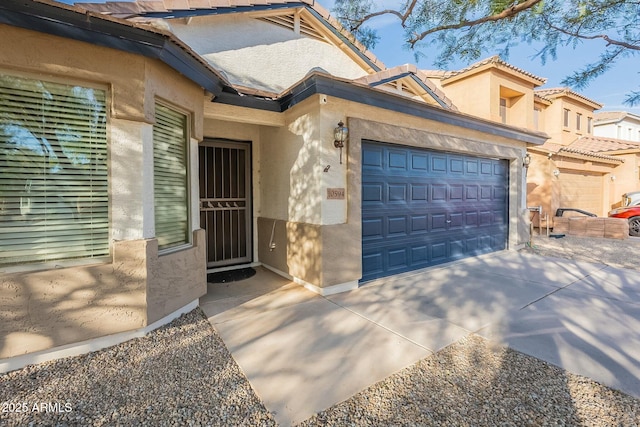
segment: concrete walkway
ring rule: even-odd
[[[431,354],[473,332],[640,398],[640,273],[606,266],[506,251],[369,283],[354,291],[327,297],[321,297],[262,268],[252,279],[226,284],[210,284],[208,294],[201,299],[201,306],[248,378],[256,392],[281,425],[291,425],[348,398],[362,389]]]

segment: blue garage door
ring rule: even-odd
[[[426,267],[463,258],[505,249],[507,237],[507,178],[508,164],[506,160],[491,159],[364,141],[362,148],[362,219],[363,281]]]

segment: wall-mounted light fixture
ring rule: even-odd
[[[554,169],[553,171],[553,175],[556,177],[558,177],[560,175],[560,171],[558,169]]]
[[[615,181],[616,180],[616,176],[615,175],[611,175],[610,177],[611,181]]]
[[[340,149],[340,164],[342,164],[342,150],[346,141],[348,137],[348,128],[344,126],[344,122],[340,121],[337,126],[334,130],[334,146]]]
[[[531,157],[529,153],[526,153],[524,157],[523,158],[523,166],[524,168],[528,168],[530,165],[531,161]]]

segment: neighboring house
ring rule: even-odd
[[[527,129],[537,129],[544,130],[537,122],[538,118],[534,109],[534,89],[544,84],[546,80],[523,70],[504,61],[498,56],[492,56],[458,71],[437,71],[425,70],[426,75],[450,98],[460,111],[482,118]]]
[[[633,113],[614,111],[600,112],[595,114],[594,133],[595,136],[619,139],[630,141],[640,142],[640,116]]]
[[[637,160],[632,146],[622,151],[613,149],[612,143],[603,140],[597,145],[593,137],[595,111],[603,106],[567,88],[540,89],[545,80],[505,62],[496,55],[473,64],[459,71],[424,71],[429,77],[461,111],[494,121],[544,132],[550,137],[546,144],[528,147],[531,160],[527,173],[527,202],[530,207],[541,206],[543,216],[535,214],[533,218],[535,226],[545,226],[543,219],[548,217],[550,226],[556,209],[560,207],[570,207],[582,209],[603,216],[619,201],[622,189],[634,189],[638,185]]]
[[[452,103],[423,73],[408,65],[387,69],[317,4],[226,2],[222,7],[203,0],[98,4],[70,7],[47,0],[4,0],[0,5],[0,90],[19,98],[0,97],[0,246],[0,294],[10,296],[0,300],[0,370],[54,356],[63,345],[87,351],[143,332],[194,306],[206,290],[206,270],[262,265],[322,295],[356,288],[360,282],[498,250],[518,248],[528,240],[523,163],[526,147],[543,144],[547,135],[457,112]],[[334,134],[339,122],[348,125],[348,140],[336,144]]]

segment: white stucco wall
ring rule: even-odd
[[[176,19],[169,21],[172,31],[228,78],[231,83],[267,91],[279,93],[301,80],[311,71],[323,70],[332,75],[349,79],[358,78],[368,74],[337,47],[326,42],[304,36],[283,27],[246,16],[225,15],[193,18],[187,25],[185,19]]]
[[[640,121],[626,119],[616,123],[608,123],[602,124],[594,123],[593,132],[594,136],[613,138],[631,141],[640,142]]]

